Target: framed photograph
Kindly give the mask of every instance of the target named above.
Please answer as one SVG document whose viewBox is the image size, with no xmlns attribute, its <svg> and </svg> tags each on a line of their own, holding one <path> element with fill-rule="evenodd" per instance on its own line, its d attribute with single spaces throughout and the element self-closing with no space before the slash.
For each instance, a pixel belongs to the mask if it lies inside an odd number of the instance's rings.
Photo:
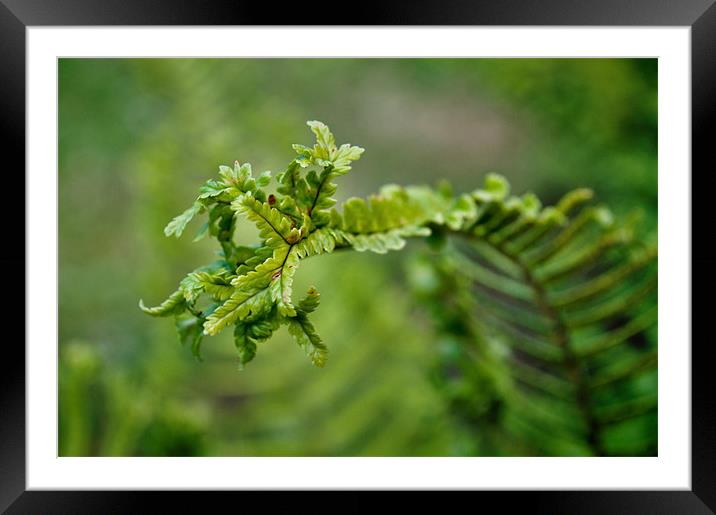
<svg viewBox="0 0 716 515">
<path fill-rule="evenodd" d="M 710 219 L 704 203 L 692 203 L 692 170 L 715 167 L 707 135 L 714 119 L 716 7 L 703 0 L 670 5 L 571 2 L 429 3 L 416 10 L 367 6 L 348 21 L 271 13 L 216 1 L 210 8 L 199 2 L 135 4 L 1 0 L 4 138 L 25 175 L 24 200 L 25 227 L 9 222 L 10 241 L 25 241 L 26 256 L 2 259 L 12 279 L 25 270 L 25 349 L 8 341 L 2 400 L 0 507 L 10 513 L 139 512 L 151 496 L 185 508 L 205 506 L 204 495 L 187 497 L 185 491 L 242 495 L 257 491 L 350 491 L 341 507 L 358 510 L 374 490 L 463 491 L 550 513 L 714 513 L 713 381 L 704 338 L 693 338 L 693 315 L 709 303 L 692 303 L 692 265 L 702 291 L 713 282 L 708 238 L 693 238 Z"/>
</svg>

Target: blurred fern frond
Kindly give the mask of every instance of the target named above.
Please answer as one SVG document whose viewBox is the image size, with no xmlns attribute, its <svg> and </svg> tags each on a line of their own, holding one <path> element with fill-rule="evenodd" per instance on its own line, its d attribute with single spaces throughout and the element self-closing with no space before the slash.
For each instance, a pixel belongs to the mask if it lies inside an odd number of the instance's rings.
<svg viewBox="0 0 716 515">
<path fill-rule="evenodd" d="M 414 288 L 432 312 L 444 350 L 436 380 L 465 424 L 482 434 L 479 453 L 500 453 L 500 440 L 523 441 L 526 453 L 568 455 L 656 454 L 657 285 L 656 244 L 636 238 L 636 218 L 619 225 L 606 207 L 590 204 L 591 191 L 579 189 L 567 195 L 554 207 L 541 209 L 535 201 L 531 210 L 511 208 L 504 182 L 499 195 L 477 201 L 480 214 L 457 232 L 459 239 L 445 242 L 430 260 L 424 259 L 413 267 Z M 632 439 L 630 434 L 648 435 L 647 439 Z"/>
</svg>

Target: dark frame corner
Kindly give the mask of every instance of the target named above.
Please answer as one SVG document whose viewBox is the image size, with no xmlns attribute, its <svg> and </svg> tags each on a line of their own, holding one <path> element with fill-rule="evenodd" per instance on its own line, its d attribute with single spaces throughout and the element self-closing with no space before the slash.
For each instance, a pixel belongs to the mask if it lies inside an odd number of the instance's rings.
<svg viewBox="0 0 716 515">
<path fill-rule="evenodd" d="M 692 55 L 692 170 L 700 170 L 698 190 L 692 187 L 696 174 L 691 174 L 692 194 L 713 191 L 716 184 L 716 157 L 711 139 L 716 122 L 716 0 L 687 0 L 672 2 L 602 0 L 550 0 L 456 1 L 446 6 L 442 1 L 426 0 L 410 12 L 395 3 L 364 4 L 349 23 L 358 25 L 582 25 L 691 26 Z M 27 26 L 50 25 L 272 25 L 295 24 L 345 24 L 328 18 L 332 9 L 311 9 L 303 19 L 297 10 L 280 11 L 270 6 L 254 5 L 247 2 L 181 0 L 171 1 L 108 0 L 100 3 L 89 0 L 0 0 L 0 108 L 6 164 L 8 155 L 14 157 L 14 170 L 25 170 L 25 30 Z M 712 393 L 716 387 L 707 355 L 710 341 L 692 339 L 692 491 L 606 492 L 480 492 L 473 495 L 489 496 L 507 508 L 529 505 L 533 512 L 564 513 L 690 513 L 716 513 L 716 402 Z M 0 509 L 9 513 L 109 513 L 144 512 L 141 507 L 160 493 L 25 491 L 25 354 L 17 339 L 6 338 L 0 398 L 1 435 L 0 442 Z M 694 300 L 716 282 L 716 250 L 710 250 L 710 238 L 699 238 L 692 242 L 692 272 L 700 277 L 691 295 Z M 203 495 L 185 491 L 162 495 L 162 502 L 184 508 L 208 506 Z M 710 205 L 692 200 L 692 234 L 709 234 Z M 354 510 L 359 504 L 374 504 L 375 495 L 353 493 L 333 505 Z M 3 267 L 26 270 L 24 255 L 0 256 Z M 25 243 L 25 227 L 18 225 L 5 231 L 6 240 Z M 696 316 L 706 314 L 710 302 L 692 302 L 692 335 Z M 275 503 L 276 496 L 252 492 L 251 496 Z M 406 497 L 424 504 L 424 494 L 414 493 Z M 25 213 L 24 196 L 12 195 L 22 204 L 17 210 Z M 241 495 L 243 504 L 248 492 L 226 493 L 222 497 Z"/>
</svg>

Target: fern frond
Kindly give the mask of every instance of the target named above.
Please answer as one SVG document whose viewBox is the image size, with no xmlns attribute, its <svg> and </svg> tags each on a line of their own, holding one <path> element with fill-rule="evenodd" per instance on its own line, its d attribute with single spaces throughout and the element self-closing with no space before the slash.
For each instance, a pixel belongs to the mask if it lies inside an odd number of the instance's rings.
<svg viewBox="0 0 716 515">
<path fill-rule="evenodd" d="M 427 290 L 421 293 L 434 313 L 451 371 L 447 397 L 464 419 L 488 435 L 498 453 L 498 438 L 512 438 L 528 453 L 592 455 L 620 453 L 626 446 L 609 438 L 613 429 L 638 417 L 652 418 L 657 405 L 653 390 L 657 363 L 655 342 L 644 336 L 653 332 L 656 322 L 656 246 L 639 242 L 635 223 L 621 223 L 603 206 L 592 204 L 593 191 L 581 188 L 567 194 L 555 206 L 544 206 L 534 194 L 513 195 L 505 177 L 489 173 L 480 188 L 457 195 L 446 184 L 439 187 L 387 185 L 366 199 L 351 198 L 336 206 L 337 178 L 349 172 L 364 149 L 348 144 L 338 146 L 328 126 L 316 121 L 307 122 L 316 139 L 314 146 L 293 145 L 297 155 L 276 178 L 276 193 L 267 194 L 271 173 L 254 177 L 249 163 L 220 167 L 219 176 L 203 185 L 193 206 L 169 223 L 165 234 L 180 236 L 195 215 L 208 211 L 208 220 L 197 237 L 209 235 L 220 243 L 222 258 L 214 264 L 192 271 L 166 301 L 155 308 L 139 307 L 153 316 L 175 315 L 180 341 L 190 345 L 198 358 L 203 335 L 215 335 L 232 324 L 241 367 L 253 359 L 259 346 L 283 324 L 316 366 L 325 365 L 328 351 L 309 317 L 319 305 L 319 294 L 313 287 L 297 305 L 292 302 L 293 280 L 302 260 L 344 249 L 382 253 L 403 248 L 409 238 L 426 238 L 438 255 L 421 266 Z M 257 226 L 260 241 L 251 246 L 235 243 L 235 223 L 240 216 Z"/>
<path fill-rule="evenodd" d="M 527 438 L 526 425 L 539 426 L 546 433 L 557 431 L 569 421 L 545 417 L 527 421 L 521 407 L 523 403 L 554 402 L 559 399 L 579 408 L 583 429 L 571 433 L 569 439 L 580 443 L 588 454 L 609 454 L 608 425 L 650 413 L 647 397 L 639 401 L 639 409 L 630 414 L 625 409 L 612 416 L 600 416 L 610 410 L 604 400 L 619 397 L 628 407 L 629 395 L 623 391 L 623 384 L 637 384 L 643 374 L 656 369 L 655 341 L 638 350 L 628 343 L 653 327 L 656 321 L 656 247 L 642 244 L 634 240 L 632 228 L 619 227 L 606 207 L 585 205 L 593 195 L 587 190 L 578 190 L 566 196 L 553 208 L 542 208 L 532 197 L 510 197 L 506 184 L 492 176 L 484 187 L 471 195 L 477 210 L 465 209 L 466 215 L 457 234 L 461 240 L 439 258 L 439 277 L 451 285 L 441 293 L 454 298 L 455 290 L 466 290 L 460 301 L 482 327 L 479 332 L 499 337 L 504 350 L 486 348 L 486 352 L 504 352 L 509 365 L 507 376 L 512 383 L 499 393 L 499 398 L 510 411 L 511 423 L 519 420 L 519 438 Z M 433 303 L 454 305 L 455 300 L 432 299 Z M 534 446 L 546 441 L 542 437 L 533 439 Z"/>
<path fill-rule="evenodd" d="M 335 145 L 335 138 L 326 125 L 318 121 L 306 122 L 316 137 L 316 144 L 311 148 L 300 145 L 294 145 L 294 150 L 299 154 L 296 163 L 302 167 L 316 166 L 320 167 L 321 171 L 310 170 L 306 175 L 303 181 L 292 176 L 294 190 L 297 195 L 296 199 L 316 226 L 320 227 L 328 222 L 329 216 L 327 212 L 336 202 L 332 195 L 336 193 L 337 186 L 332 179 L 345 174 L 351 170 L 351 162 L 359 159 L 364 149 L 346 143 L 339 148 Z"/>
</svg>

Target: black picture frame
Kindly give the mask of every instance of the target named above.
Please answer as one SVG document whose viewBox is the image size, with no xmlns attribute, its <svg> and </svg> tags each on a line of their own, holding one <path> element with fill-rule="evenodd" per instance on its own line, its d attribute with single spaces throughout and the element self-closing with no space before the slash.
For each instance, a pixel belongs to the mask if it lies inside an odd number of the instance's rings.
<svg viewBox="0 0 716 515">
<path fill-rule="evenodd" d="M 487 2 L 457 1 L 449 3 L 432 0 L 411 3 L 383 2 L 356 4 L 348 17 L 340 15 L 340 5 L 311 2 L 310 8 L 282 9 L 275 4 L 236 1 L 166 0 L 103 0 L 0 0 L 0 126 L 2 130 L 4 177 L 18 203 L 13 212 L 25 212 L 25 196 L 18 193 L 17 170 L 25 170 L 25 29 L 29 26 L 54 25 L 338 25 L 462 25 L 691 26 L 692 92 L 692 196 L 709 194 L 716 180 L 716 157 L 710 137 L 716 123 L 716 0 L 591 0 L 506 0 Z M 696 338 L 694 318 L 711 309 L 708 301 L 695 302 L 714 283 L 716 251 L 712 249 L 710 206 L 692 199 L 692 277 L 698 277 L 692 291 L 692 491 L 592 491 L 468 492 L 454 495 L 475 495 L 498 502 L 502 510 L 527 506 L 532 513 L 666 513 L 693 514 L 716 512 L 716 386 L 708 351 L 712 344 L 708 338 Z M 25 491 L 25 353 L 19 338 L 5 337 L 2 356 L 3 372 L 0 377 L 0 509 L 10 513 L 136 513 L 149 511 L 148 505 L 160 496 L 165 512 L 179 506 L 183 511 L 194 507 L 207 511 L 206 493 L 184 492 L 105 492 Z M 0 255 L 3 270 L 32 272 L 26 269 L 24 252 L 25 226 L 15 222 L 4 230 L 5 240 L 16 250 Z M 333 505 L 342 511 L 355 511 L 378 501 L 373 493 L 350 492 Z M 245 504 L 248 496 L 269 505 L 286 500 L 269 493 L 225 492 L 213 494 L 224 500 Z M 332 506 L 323 493 L 301 492 L 303 500 L 291 501 L 290 506 Z M 13 298 L 5 310 L 7 326 L 24 327 L 17 319 L 19 299 Z M 404 499 L 426 505 L 423 493 L 412 493 Z M 6 280 L 20 281 L 20 273 L 14 272 Z M 15 292 L 25 291 L 24 285 L 16 285 Z M 305 499 L 320 494 L 321 500 Z"/>
</svg>

